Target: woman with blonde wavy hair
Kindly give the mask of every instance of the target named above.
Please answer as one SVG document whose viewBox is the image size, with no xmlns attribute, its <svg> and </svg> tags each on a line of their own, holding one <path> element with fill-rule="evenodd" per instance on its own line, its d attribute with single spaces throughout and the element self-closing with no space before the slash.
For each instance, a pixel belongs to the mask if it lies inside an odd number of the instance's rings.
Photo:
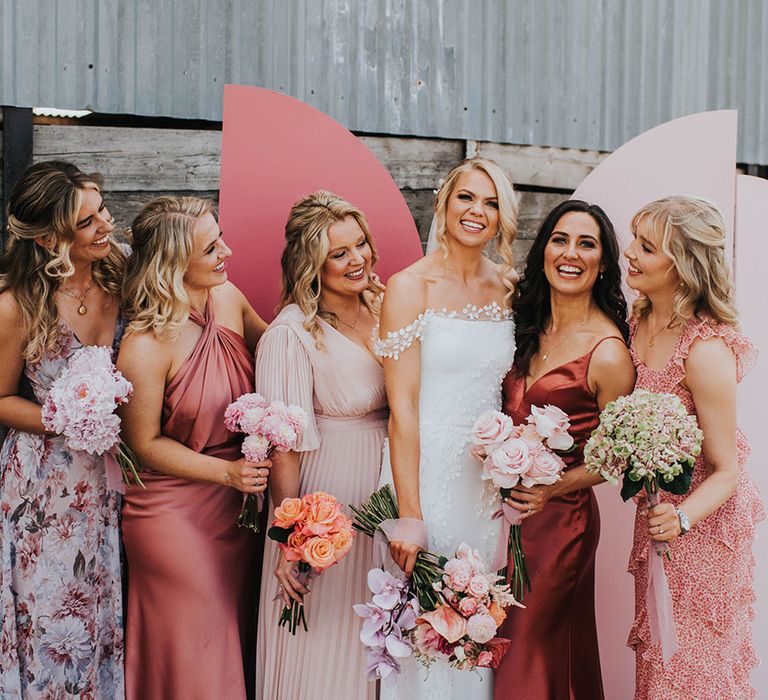
<svg viewBox="0 0 768 700">
<path fill-rule="evenodd" d="M 295 452 L 276 454 L 270 480 L 270 508 L 287 498 L 318 491 L 328 492 L 345 504 L 360 504 L 370 496 L 378 483 L 387 416 L 382 367 L 373 353 L 372 336 L 377 320 L 378 297 L 383 289 L 372 270 L 378 257 L 365 216 L 358 208 L 330 192 L 318 191 L 294 204 L 285 228 L 286 245 L 282 256 L 283 286 L 280 312 L 260 341 L 256 363 L 256 389 L 267 398 L 303 406 L 311 420 Z M 348 556 L 307 585 L 297 578 L 292 562 L 286 561 L 274 542 L 267 540 L 263 570 L 276 573 L 262 578 L 257 657 L 256 697 L 265 700 L 333 700 L 337 698 L 374 699 L 376 685 L 366 681 L 366 659 L 359 637 L 361 622 L 352 611 L 352 603 L 367 598 L 366 575 L 372 564 L 372 545 L 363 538 L 357 540 Z M 310 628 L 293 636 L 277 623 L 283 603 L 304 598 Z"/>
<path fill-rule="evenodd" d="M 752 604 L 754 600 L 752 546 L 756 522 L 766 515 L 746 466 L 749 447 L 736 422 L 736 386 L 756 360 L 756 351 L 739 329 L 729 265 L 725 252 L 725 224 L 718 210 L 707 201 L 690 197 L 672 196 L 649 203 L 632 220 L 634 239 L 624 254 L 629 260 L 628 285 L 639 293 L 631 323 L 631 354 L 638 373 L 636 388 L 677 395 L 704 431 L 703 450 L 694 467 L 690 491 L 680 496 L 660 491 L 661 503 L 650 509 L 644 500 L 638 505 L 630 567 L 635 578 L 636 616 L 628 641 L 636 653 L 636 699 L 656 698 L 703 698 L 742 699 L 756 696 L 748 677 L 757 661 L 751 641 Z M 645 596 L 649 572 L 647 557 L 649 539 L 670 543 L 672 558 L 664 563 L 672 598 L 678 645 L 677 652 L 664 664 L 658 640 L 652 642 Z"/>
<path fill-rule="evenodd" d="M 125 254 L 112 237 L 112 219 L 103 201 L 100 178 L 65 162 L 41 162 L 29 168 L 14 185 L 8 205 L 8 247 L 0 262 L 0 422 L 10 428 L 0 453 L 0 697 L 19 698 L 44 694 L 123 698 L 123 641 L 117 493 L 108 489 L 103 461 L 84 453 L 73 453 L 66 447 L 62 436 L 45 431 L 40 409 L 54 380 L 66 369 L 73 354 L 88 344 L 117 347 L 122 330 L 119 308 L 119 293 Z"/>
<path fill-rule="evenodd" d="M 378 353 L 383 357 L 386 387 L 391 413 L 389 423 L 390 442 L 382 479 L 394 483 L 401 517 L 423 523 L 422 533 L 410 535 L 410 540 L 389 542 L 393 559 L 409 576 L 421 547 L 451 558 L 462 541 L 480 552 L 488 567 L 506 562 L 492 562 L 501 529 L 493 514 L 501 507 L 497 493 L 483 485 L 476 461 L 468 452 L 472 426 L 481 412 L 501 407 L 501 382 L 514 362 L 515 342 L 510 300 L 517 277 L 513 271 L 512 244 L 517 232 L 518 201 L 507 175 L 492 161 L 475 157 L 454 168 L 438 191 L 435 206 L 439 248 L 391 278 L 384 299 Z M 490 667 L 473 674 L 455 670 L 438 659 L 427 672 L 413 659 L 404 659 L 395 687 L 381 689 L 381 697 L 413 700 L 420 698 L 492 698 L 493 678 Z M 484 255 L 485 246 L 494 239 L 502 264 L 497 264 Z"/>
<path fill-rule="evenodd" d="M 127 328 L 117 365 L 134 386 L 134 396 L 123 412 L 123 437 L 138 457 L 145 487 L 131 486 L 126 493 L 122 525 L 129 572 L 126 636 L 126 696 L 149 699 L 193 697 L 244 699 L 251 678 L 255 604 L 257 540 L 250 531 L 236 526 L 244 494 L 264 492 L 271 463 L 250 463 L 240 455 L 241 437 L 228 432 L 222 420 L 226 406 L 241 395 L 253 391 L 253 349 L 265 325 L 239 290 L 227 280 L 226 263 L 232 252 L 224 241 L 210 202 L 193 197 L 156 197 L 143 208 L 132 224 L 133 252 L 127 262 L 123 290 Z"/>
</svg>

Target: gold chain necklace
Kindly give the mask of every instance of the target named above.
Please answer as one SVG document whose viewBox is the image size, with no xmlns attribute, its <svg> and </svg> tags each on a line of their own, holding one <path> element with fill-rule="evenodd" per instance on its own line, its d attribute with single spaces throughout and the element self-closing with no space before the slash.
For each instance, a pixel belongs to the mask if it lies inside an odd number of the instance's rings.
<svg viewBox="0 0 768 700">
<path fill-rule="evenodd" d="M 62 285 L 59 285 L 58 290 L 66 295 L 79 301 L 80 303 L 77 311 L 80 316 L 85 315 L 88 311 L 88 309 L 84 302 L 85 299 L 93 288 L 96 281 L 92 278 L 91 282 L 84 292 L 78 294 L 68 289 Z"/>
<path fill-rule="evenodd" d="M 673 313 L 668 323 L 660 328 L 659 330 L 654 333 L 650 335 L 648 342 L 649 347 L 653 347 L 655 343 L 655 338 L 662 332 L 666 329 L 670 329 L 673 327 L 673 323 L 677 315 Z M 650 322 L 649 324 L 649 332 L 650 330 Z"/>
<path fill-rule="evenodd" d="M 546 361 L 553 351 L 558 348 L 576 332 L 582 328 L 588 322 L 589 318 L 587 318 L 581 323 L 572 330 L 559 342 L 554 346 L 549 349 L 548 352 L 541 357 L 542 362 Z"/>
</svg>

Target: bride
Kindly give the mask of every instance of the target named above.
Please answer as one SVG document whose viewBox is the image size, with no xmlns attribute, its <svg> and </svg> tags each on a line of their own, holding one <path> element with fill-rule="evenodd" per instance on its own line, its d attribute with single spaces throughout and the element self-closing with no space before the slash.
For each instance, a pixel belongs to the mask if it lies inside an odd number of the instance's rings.
<svg viewBox="0 0 768 700">
<path fill-rule="evenodd" d="M 484 410 L 500 408 L 500 384 L 513 362 L 515 346 L 509 303 L 516 276 L 512 267 L 512 244 L 517 231 L 518 202 L 507 175 L 495 162 L 475 157 L 453 169 L 437 193 L 435 212 L 439 248 L 389 279 L 381 316 L 381 337 L 376 351 L 384 358 L 385 382 L 391 413 L 389 424 L 389 460 L 385 458 L 382 483 L 394 483 L 401 517 L 423 520 L 430 551 L 450 557 L 463 541 L 478 551 L 489 567 L 496 548 L 501 525 L 491 517 L 499 505 L 496 491 L 480 480 L 480 463 L 469 454 L 471 427 Z M 381 700 L 412 700 L 416 698 L 493 698 L 492 670 L 483 668 L 478 672 L 457 671 L 438 661 L 426 672 L 414 659 L 406 659 L 394 688 L 381 687 Z M 410 576 L 420 545 L 411 542 L 392 541 L 389 548 L 394 561 Z M 494 238 L 502 264 L 496 264 L 483 254 L 486 245 Z"/>
</svg>

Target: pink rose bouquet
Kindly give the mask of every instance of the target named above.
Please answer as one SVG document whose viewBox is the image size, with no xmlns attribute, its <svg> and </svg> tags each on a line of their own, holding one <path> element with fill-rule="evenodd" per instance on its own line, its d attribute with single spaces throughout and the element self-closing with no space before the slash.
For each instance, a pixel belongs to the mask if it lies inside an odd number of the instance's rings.
<svg viewBox="0 0 768 700">
<path fill-rule="evenodd" d="M 286 560 L 296 562 L 296 576 L 303 585 L 307 585 L 310 580 L 326 569 L 338 563 L 351 549 L 355 534 L 352 527 L 352 520 L 342 512 L 341 506 L 333 496 L 322 492 L 314 492 L 299 498 L 285 498 L 275 509 L 273 522 L 267 534 L 271 539 L 276 540 Z M 284 606 L 279 622 L 280 626 L 288 625 L 292 635 L 300 623 L 307 631 L 307 623 L 303 605 L 292 600 L 289 605 Z"/>
<path fill-rule="evenodd" d="M 241 396 L 226 408 L 224 418 L 226 428 L 231 432 L 242 432 L 246 434 L 241 449 L 243 454 L 248 461 L 259 462 L 266 460 L 274 451 L 287 452 L 295 449 L 308 422 L 308 416 L 300 406 L 288 405 L 281 401 L 268 402 L 259 393 L 250 393 Z M 247 494 L 237 521 L 239 526 L 251 528 L 255 533 L 259 531 L 258 517 L 262 499 L 253 494 Z"/>
<path fill-rule="evenodd" d="M 479 554 L 463 543 L 451 559 L 439 557 L 441 575 L 432 585 L 436 595 L 431 609 L 421 609 L 413 584 L 378 568 L 368 571 L 368 586 L 373 595 L 369 603 L 354 606 L 356 614 L 365 619 L 359 638 L 366 647 L 368 659 L 367 676 L 372 680 L 378 678 L 391 685 L 401 670 L 399 659 L 412 657 L 427 667 L 438 659 L 458 669 L 469 670 L 485 667 L 495 669 L 512 641 L 497 636 L 498 629 L 506 617 L 505 607 L 518 604 L 510 593 L 508 585 L 501 585 L 501 577 L 487 572 Z"/>
<path fill-rule="evenodd" d="M 506 574 L 506 563 L 512 557 L 514 566 L 512 576 L 512 591 L 515 597 L 522 601 L 525 587 L 531 591 L 531 584 L 526 565 L 521 540 L 521 513 L 504 502 L 518 483 L 526 487 L 537 485 L 549 485 L 558 481 L 565 466 L 562 460 L 553 450 L 566 451 L 573 447 L 573 438 L 568 432 L 570 425 L 567 414 L 555 406 L 548 405 L 543 407 L 533 406 L 525 424 L 515 425 L 510 417 L 499 411 L 487 411 L 480 416 L 473 427 L 472 435 L 473 445 L 472 452 L 483 461 L 482 479 L 490 481 L 499 489 L 502 501 L 501 507 L 494 517 L 503 518 L 504 533 L 497 558 L 502 574 Z"/>
<path fill-rule="evenodd" d="M 111 359 L 111 348 L 104 346 L 87 346 L 74 351 L 66 368 L 54 381 L 42 406 L 42 422 L 46 429 L 60 434 L 64 437 L 66 446 L 75 453 L 82 452 L 97 456 L 106 455 L 105 466 L 110 487 L 120 490 L 120 471 L 125 484 L 133 482 L 143 486 L 138 474 L 135 456 L 119 439 L 121 421 L 115 411 L 118 406 L 128 402 L 133 392 L 133 387 L 116 368 Z M 115 459 L 120 470 L 117 474 L 116 483 L 112 484 L 111 466 L 115 465 Z"/>
<path fill-rule="evenodd" d="M 598 474 L 615 485 L 622 478 L 621 496 L 626 501 L 644 488 L 651 506 L 659 504 L 659 489 L 678 495 L 686 494 L 690 488 L 695 460 L 702 450 L 703 433 L 698 426 L 695 416 L 689 414 L 679 397 L 671 394 L 658 394 L 644 390 L 636 390 L 631 394 L 617 399 L 606 406 L 600 416 L 600 422 L 584 447 L 585 468 L 588 472 Z M 671 597 L 662 560 L 663 555 L 671 559 L 669 543 L 652 541 L 648 545 L 657 556 L 648 556 L 649 568 L 648 587 L 646 595 L 652 639 L 661 641 L 664 660 L 670 659 L 677 645 Z"/>
</svg>

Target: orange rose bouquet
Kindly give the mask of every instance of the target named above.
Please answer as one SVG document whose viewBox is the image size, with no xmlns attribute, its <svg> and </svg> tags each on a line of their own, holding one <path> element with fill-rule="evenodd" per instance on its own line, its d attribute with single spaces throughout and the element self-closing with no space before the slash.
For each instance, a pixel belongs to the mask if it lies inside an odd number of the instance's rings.
<svg viewBox="0 0 768 700">
<path fill-rule="evenodd" d="M 286 498 L 274 510 L 275 519 L 267 533 L 269 537 L 277 542 L 286 560 L 296 562 L 296 578 L 305 586 L 324 570 L 338 563 L 350 550 L 355 535 L 351 519 L 342 512 L 341 505 L 334 496 L 321 492 L 314 492 L 299 498 Z M 292 600 L 289 605 L 284 606 L 279 623 L 280 627 L 288 625 L 292 635 L 300 624 L 307 631 L 307 623 L 303 604 Z"/>
</svg>

